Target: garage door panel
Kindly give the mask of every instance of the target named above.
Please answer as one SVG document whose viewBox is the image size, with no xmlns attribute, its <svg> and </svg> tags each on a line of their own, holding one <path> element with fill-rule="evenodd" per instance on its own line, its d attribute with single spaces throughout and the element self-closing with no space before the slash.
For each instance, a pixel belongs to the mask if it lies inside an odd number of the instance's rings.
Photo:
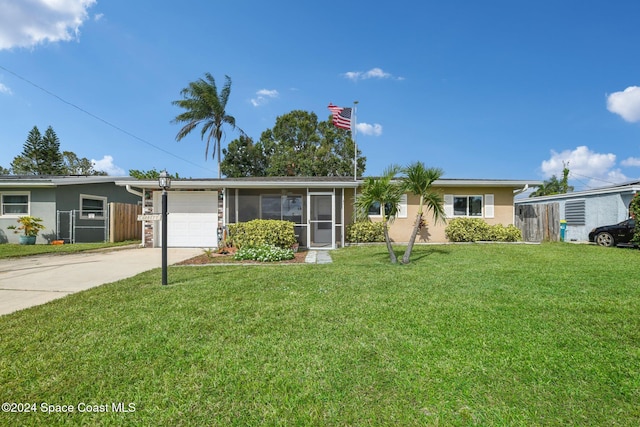
<svg viewBox="0 0 640 427">
<path fill-rule="evenodd" d="M 217 214 L 191 213 L 172 213 L 168 215 L 168 236 L 167 245 L 170 247 L 217 247 Z"/>
</svg>

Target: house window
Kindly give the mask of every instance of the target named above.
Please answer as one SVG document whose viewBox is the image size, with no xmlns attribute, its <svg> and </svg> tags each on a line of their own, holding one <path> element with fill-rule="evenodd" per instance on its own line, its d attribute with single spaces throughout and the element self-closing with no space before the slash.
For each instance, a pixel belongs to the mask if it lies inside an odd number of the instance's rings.
<svg viewBox="0 0 640 427">
<path fill-rule="evenodd" d="M 288 195 L 284 196 L 278 195 L 263 195 L 261 198 L 261 219 L 270 219 L 291 221 L 297 224 L 302 224 L 302 195 Z"/>
<path fill-rule="evenodd" d="M 585 225 L 585 214 L 586 210 L 585 203 L 585 199 L 579 200 L 566 201 L 565 206 L 565 218 L 568 225 Z"/>
<path fill-rule="evenodd" d="M 397 218 L 407 218 L 407 194 L 402 194 L 396 215 Z M 382 211 L 379 202 L 375 202 L 369 207 L 368 216 L 382 216 Z M 385 206 L 385 213 L 387 216 L 390 212 L 391 207 L 388 203 Z"/>
<path fill-rule="evenodd" d="M 494 218 L 495 214 L 495 199 L 494 194 L 489 194 L 468 196 L 445 194 L 444 197 L 444 209 L 446 217 L 450 218 L 455 217 L 473 217 Z"/>
<path fill-rule="evenodd" d="M 29 215 L 29 193 L 6 193 L 1 196 L 2 212 L 2 216 L 20 216 Z"/>
<path fill-rule="evenodd" d="M 80 214 L 81 218 L 88 219 L 103 219 L 105 216 L 106 206 L 107 202 L 107 198 L 98 196 L 80 195 Z"/>
<path fill-rule="evenodd" d="M 482 196 L 453 196 L 453 216 L 481 217 L 482 217 Z"/>
</svg>

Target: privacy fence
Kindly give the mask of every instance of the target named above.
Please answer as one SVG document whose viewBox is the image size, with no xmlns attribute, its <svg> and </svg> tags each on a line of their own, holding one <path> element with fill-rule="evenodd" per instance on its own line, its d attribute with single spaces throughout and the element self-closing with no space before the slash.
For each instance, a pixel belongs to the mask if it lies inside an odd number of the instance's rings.
<svg viewBox="0 0 640 427">
<path fill-rule="evenodd" d="M 517 205 L 516 209 L 515 224 L 522 232 L 523 240 L 527 242 L 556 241 L 560 241 L 560 207 L 559 203 L 546 203 L 544 204 Z"/>
</svg>

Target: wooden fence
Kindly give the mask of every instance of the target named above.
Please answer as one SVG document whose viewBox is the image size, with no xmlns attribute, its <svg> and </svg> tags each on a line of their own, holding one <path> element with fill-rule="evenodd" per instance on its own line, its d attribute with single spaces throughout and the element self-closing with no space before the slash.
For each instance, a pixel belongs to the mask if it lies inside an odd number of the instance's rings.
<svg viewBox="0 0 640 427">
<path fill-rule="evenodd" d="M 559 241 L 560 237 L 560 210 L 559 203 L 547 203 L 545 204 L 517 205 L 516 210 L 515 224 L 522 232 L 523 240 L 527 242 Z"/>
<path fill-rule="evenodd" d="M 137 221 L 137 216 L 142 213 L 142 207 L 136 204 L 114 203 L 109 203 L 109 217 L 110 221 L 109 228 L 109 242 L 119 242 L 127 240 L 141 240 L 142 236 L 142 229 L 141 222 Z"/>
</svg>

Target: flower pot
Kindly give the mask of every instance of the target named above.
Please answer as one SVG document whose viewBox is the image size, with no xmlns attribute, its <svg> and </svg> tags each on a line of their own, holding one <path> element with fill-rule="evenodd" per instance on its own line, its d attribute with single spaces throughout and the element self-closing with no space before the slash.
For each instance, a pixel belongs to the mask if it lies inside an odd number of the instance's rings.
<svg viewBox="0 0 640 427">
<path fill-rule="evenodd" d="M 23 236 L 19 236 L 19 244 L 22 245 L 34 245 L 36 241 L 36 236 L 27 236 L 21 235 Z"/>
</svg>

